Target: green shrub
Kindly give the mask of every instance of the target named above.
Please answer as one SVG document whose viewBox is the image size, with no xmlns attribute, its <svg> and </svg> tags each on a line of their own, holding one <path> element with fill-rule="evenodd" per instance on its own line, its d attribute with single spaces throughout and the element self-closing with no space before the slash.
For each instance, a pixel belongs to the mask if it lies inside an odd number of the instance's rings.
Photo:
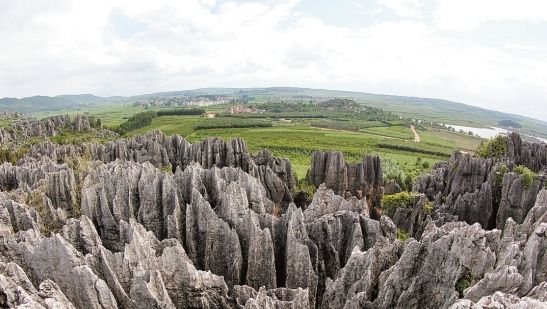
<svg viewBox="0 0 547 309">
<path fill-rule="evenodd" d="M 214 118 L 212 119 L 206 119 L 205 121 L 194 126 L 194 130 L 212 129 L 227 128 L 248 128 L 267 127 L 271 127 L 272 125 L 271 121 L 263 119 L 252 119 L 220 118 Z"/>
<path fill-rule="evenodd" d="M 88 116 L 88 119 L 91 127 L 94 128 L 98 129 L 102 128 L 102 124 L 100 119 L 93 116 Z"/>
<path fill-rule="evenodd" d="M 398 240 L 403 241 L 405 241 L 410 238 L 409 234 L 404 229 L 398 228 L 397 227 L 397 232 L 396 236 Z"/>
<path fill-rule="evenodd" d="M 160 170 L 165 173 L 169 174 L 173 174 L 173 169 L 171 165 L 165 165 L 161 167 Z"/>
<path fill-rule="evenodd" d="M 412 190 L 413 180 L 412 176 L 410 174 L 405 177 L 404 182 L 406 190 L 410 191 Z"/>
<path fill-rule="evenodd" d="M 389 158 L 384 158 L 386 159 L 382 159 L 382 165 L 383 177 L 386 182 L 390 180 L 395 180 L 403 190 L 406 190 L 405 183 L 405 179 L 406 175 L 403 169 L 394 160 Z"/>
<path fill-rule="evenodd" d="M 302 191 L 306 193 L 307 199 L 307 204 L 310 204 L 316 191 L 316 187 L 306 178 L 299 180 L 296 186 L 295 186 L 292 191 L 294 197 L 297 193 Z"/>
<path fill-rule="evenodd" d="M 395 213 L 397 208 L 408 208 L 413 206 L 416 200 L 417 196 L 416 194 L 404 191 L 402 192 L 390 195 L 384 195 L 382 199 L 382 213 L 392 218 Z"/>
<path fill-rule="evenodd" d="M 157 112 L 153 111 L 149 111 L 145 112 L 137 113 L 129 118 L 124 122 L 114 129 L 118 134 L 124 134 L 130 131 L 145 127 L 152 123 L 152 119 L 158 117 Z"/>
<path fill-rule="evenodd" d="M 463 292 L 472 285 L 473 278 L 470 271 L 467 268 L 463 275 L 456 283 L 455 288 L 457 292 L 458 292 L 460 297 L 464 297 Z"/>
<path fill-rule="evenodd" d="M 501 135 L 497 135 L 495 138 L 481 142 L 481 143 L 475 152 L 475 156 L 483 158 L 500 158 L 506 155 L 507 149 L 507 141 L 505 137 Z"/>
<path fill-rule="evenodd" d="M 445 157 L 449 157 L 451 154 L 447 152 L 423 149 L 411 146 L 396 144 L 381 143 L 377 143 L 376 146 L 380 148 L 390 149 L 395 150 L 411 152 L 419 153 L 438 156 Z"/>
<path fill-rule="evenodd" d="M 184 108 L 182 109 L 157 110 L 157 116 L 160 117 L 164 116 L 185 115 L 201 115 L 205 113 L 205 110 L 202 108 Z"/>
<path fill-rule="evenodd" d="M 532 171 L 526 167 L 522 165 L 519 165 L 513 169 L 513 173 L 514 172 L 522 176 L 522 178 L 523 184 L 526 189 L 529 189 L 531 185 L 532 185 L 537 175 Z"/>
<path fill-rule="evenodd" d="M 496 184 L 499 186 L 501 186 L 503 182 L 504 175 L 509 172 L 509 169 L 506 164 L 501 164 L 497 171 L 496 172 Z"/>
<path fill-rule="evenodd" d="M 431 214 L 433 211 L 435 207 L 433 202 L 427 200 L 423 207 L 423 209 L 424 213 L 429 214 Z"/>
<path fill-rule="evenodd" d="M 0 164 L 7 162 L 12 162 L 10 163 L 15 164 L 28 152 L 28 148 L 22 147 L 14 149 L 0 149 Z"/>
</svg>

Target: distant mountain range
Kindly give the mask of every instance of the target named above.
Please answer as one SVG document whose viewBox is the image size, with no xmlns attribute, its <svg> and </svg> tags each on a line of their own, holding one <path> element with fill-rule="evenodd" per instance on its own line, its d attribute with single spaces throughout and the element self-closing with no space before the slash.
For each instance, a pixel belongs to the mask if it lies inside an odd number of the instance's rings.
<svg viewBox="0 0 547 309">
<path fill-rule="evenodd" d="M 71 95 L 62 95 L 53 97 L 43 96 L 35 96 L 18 99 L 14 98 L 6 98 L 0 99 L 0 110 L 15 111 L 25 113 L 65 111 L 72 111 L 91 108 L 102 105 L 129 103 L 143 98 L 155 96 L 189 96 L 212 95 L 223 95 L 239 97 L 250 97 L 256 100 L 289 97 L 303 98 L 308 97 L 329 99 L 333 97 L 350 98 L 360 103 L 388 110 L 406 117 L 457 125 L 472 126 L 490 126 L 501 127 L 500 122 L 511 120 L 519 123 L 522 127 L 518 131 L 535 136 L 547 138 L 547 122 L 527 117 L 490 110 L 451 101 L 436 99 L 374 94 L 357 92 L 289 87 L 272 87 L 268 88 L 208 88 L 168 92 L 163 92 L 126 97 L 99 97 L 91 94 Z"/>
</svg>

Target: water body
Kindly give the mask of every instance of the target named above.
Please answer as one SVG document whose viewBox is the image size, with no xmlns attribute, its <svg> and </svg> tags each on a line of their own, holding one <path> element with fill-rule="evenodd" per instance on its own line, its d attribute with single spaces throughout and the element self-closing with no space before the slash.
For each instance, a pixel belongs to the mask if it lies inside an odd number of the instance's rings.
<svg viewBox="0 0 547 309">
<path fill-rule="evenodd" d="M 495 127 L 487 127 L 481 128 L 461 126 L 449 124 L 444 125 L 452 127 L 457 131 L 463 130 L 466 133 L 470 131 L 475 135 L 477 135 L 482 138 L 489 139 L 494 137 L 498 135 L 499 134 L 506 135 L 512 132 L 506 129 Z M 535 138 L 547 143 L 547 139 L 545 139 L 538 137 L 533 137 Z M 524 135 L 528 136 L 528 135 L 520 133 L 522 134 L 520 135 Z"/>
<path fill-rule="evenodd" d="M 511 132 L 505 129 L 494 127 L 484 127 L 482 128 L 470 127 L 447 124 L 445 125 L 448 126 L 452 127 L 457 131 L 463 130 L 466 133 L 470 131 L 473 132 L 474 135 L 478 135 L 479 137 L 488 139 L 497 136 L 498 134 L 502 134 L 506 135 Z"/>
</svg>

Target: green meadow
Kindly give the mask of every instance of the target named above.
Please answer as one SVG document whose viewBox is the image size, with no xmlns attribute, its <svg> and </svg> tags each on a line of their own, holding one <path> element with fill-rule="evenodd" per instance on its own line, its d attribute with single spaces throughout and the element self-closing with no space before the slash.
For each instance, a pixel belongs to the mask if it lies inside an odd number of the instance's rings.
<svg viewBox="0 0 547 309">
<path fill-rule="evenodd" d="M 409 128 L 400 126 L 372 128 L 356 131 L 337 130 L 313 127 L 304 119 L 291 123 L 281 123 L 272 119 L 272 127 L 195 129 L 205 124 L 216 120 L 197 116 L 164 116 L 155 118 L 150 125 L 130 132 L 126 135 L 131 136 L 144 133 L 154 130 L 160 130 L 168 135 L 178 134 L 184 137 L 190 142 L 198 142 L 209 137 L 217 137 L 227 140 L 237 137 L 243 138 L 246 142 L 250 151 L 255 153 L 264 148 L 269 149 L 276 156 L 289 158 L 299 179 L 304 178 L 310 166 L 312 152 L 316 150 L 336 150 L 344 153 L 348 161 L 353 162 L 361 160 L 363 156 L 368 154 L 379 155 L 384 161 L 393 163 L 405 175 L 410 174 L 413 178 L 435 163 L 447 159 L 452 152 L 458 148 L 467 151 L 474 150 L 479 143 L 481 139 L 458 133 L 436 131 L 432 128 L 428 130 L 418 130 L 422 137 L 422 143 L 415 143 L 413 135 Z M 418 162 L 429 162 L 424 169 L 424 164 L 415 164 Z M 404 145 L 404 149 L 395 149 L 399 145 Z M 385 148 L 391 145 L 395 148 Z"/>
</svg>

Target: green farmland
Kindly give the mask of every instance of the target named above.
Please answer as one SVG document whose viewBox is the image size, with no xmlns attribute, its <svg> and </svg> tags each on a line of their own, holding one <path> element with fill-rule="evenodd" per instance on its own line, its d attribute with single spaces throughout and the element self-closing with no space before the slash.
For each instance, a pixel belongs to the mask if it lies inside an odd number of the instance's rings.
<svg viewBox="0 0 547 309">
<path fill-rule="evenodd" d="M 344 153 L 348 161 L 357 161 L 367 154 L 377 154 L 386 162 L 393 162 L 401 171 L 414 177 L 425 169 L 423 165 L 417 165 L 415 161 L 429 162 L 424 166 L 430 166 L 439 161 L 447 159 L 451 152 L 457 149 L 461 149 L 467 151 L 474 150 L 480 142 L 479 138 L 458 133 L 446 132 L 432 129 L 418 131 L 422 137 L 422 143 L 415 143 L 413 135 L 409 128 L 400 126 L 367 128 L 356 132 L 313 127 L 309 124 L 313 119 L 302 119 L 289 123 L 281 123 L 271 118 L 272 127 L 227 128 L 201 129 L 206 123 L 219 122 L 215 119 L 209 119 L 199 116 L 165 116 L 154 118 L 151 124 L 128 133 L 128 137 L 154 130 L 160 130 L 168 135 L 179 134 L 191 142 L 198 142 L 209 137 L 219 137 L 227 140 L 237 137 L 244 138 L 251 152 L 255 153 L 264 148 L 270 149 L 276 156 L 289 158 L 294 167 L 298 178 L 304 178 L 311 163 L 311 153 L 315 150 L 338 150 Z M 391 145 L 403 145 L 404 149 L 385 148 Z"/>
</svg>

